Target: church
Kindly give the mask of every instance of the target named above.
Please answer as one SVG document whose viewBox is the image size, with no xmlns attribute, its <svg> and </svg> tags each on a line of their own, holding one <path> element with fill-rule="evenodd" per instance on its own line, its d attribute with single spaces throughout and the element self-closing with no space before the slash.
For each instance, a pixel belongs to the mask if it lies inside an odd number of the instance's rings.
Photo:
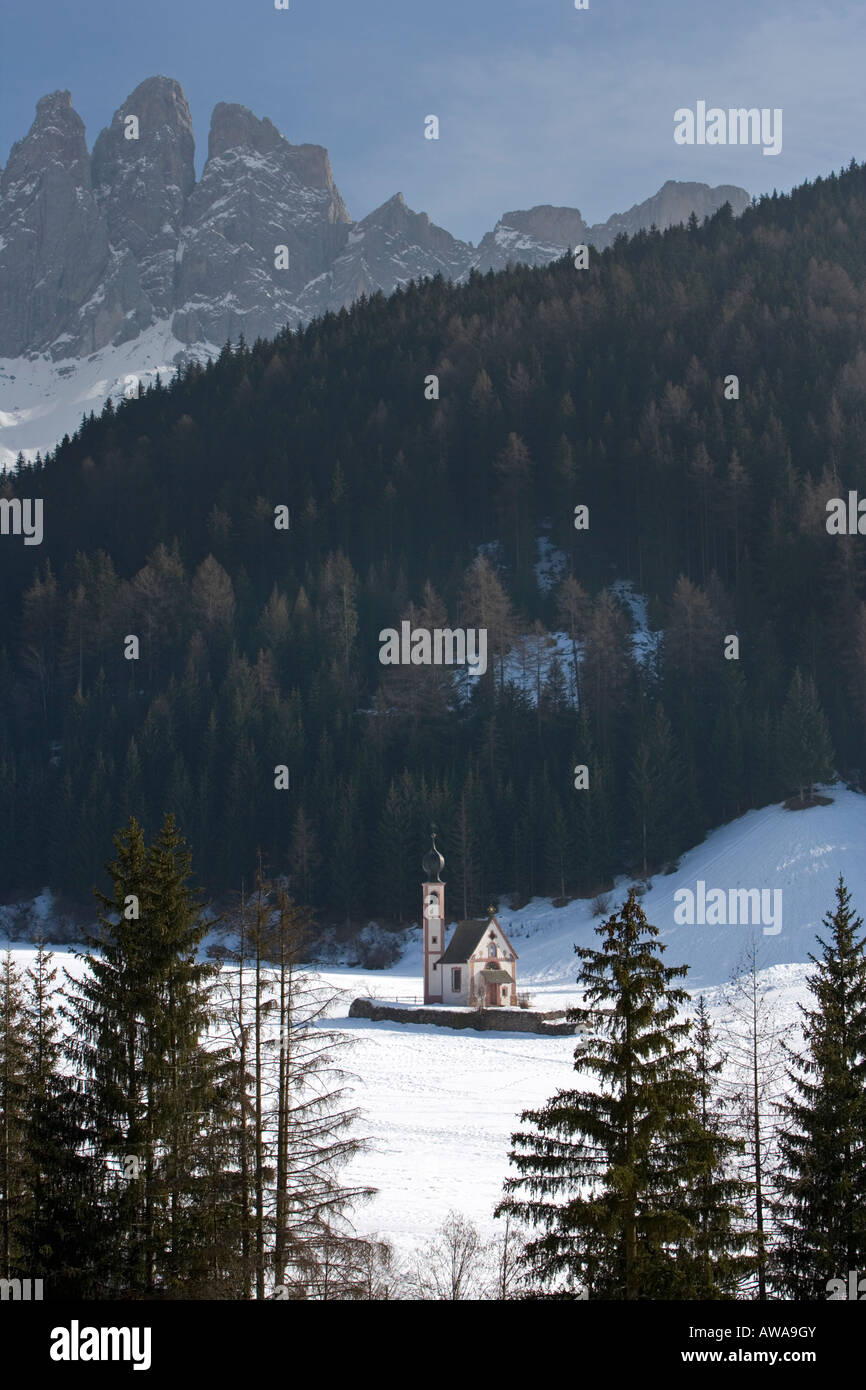
<svg viewBox="0 0 866 1390">
<path fill-rule="evenodd" d="M 445 941 L 445 886 L 441 876 L 445 860 L 437 846 L 434 831 L 431 850 L 421 860 L 426 880 L 422 884 L 424 1004 L 479 1005 L 484 1007 L 517 1005 L 516 966 L 517 955 L 490 908 L 486 919 L 461 921 L 456 926 L 447 948 Z"/>
</svg>

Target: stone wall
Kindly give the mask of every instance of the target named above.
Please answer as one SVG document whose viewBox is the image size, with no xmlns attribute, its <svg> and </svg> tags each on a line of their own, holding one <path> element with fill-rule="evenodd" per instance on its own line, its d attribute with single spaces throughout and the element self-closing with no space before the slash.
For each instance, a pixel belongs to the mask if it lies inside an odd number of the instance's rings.
<svg viewBox="0 0 866 1390">
<path fill-rule="evenodd" d="M 354 999 L 349 1010 L 350 1017 L 407 1024 L 433 1024 L 437 1026 L 480 1031 L 508 1031 L 541 1034 L 551 1036 L 572 1036 L 581 1031 L 580 1024 L 565 1022 L 565 1011 L 541 1012 L 511 1007 L 492 1007 L 481 1010 L 451 1009 L 440 1006 L 418 1007 L 381 1003 L 369 998 Z"/>
</svg>

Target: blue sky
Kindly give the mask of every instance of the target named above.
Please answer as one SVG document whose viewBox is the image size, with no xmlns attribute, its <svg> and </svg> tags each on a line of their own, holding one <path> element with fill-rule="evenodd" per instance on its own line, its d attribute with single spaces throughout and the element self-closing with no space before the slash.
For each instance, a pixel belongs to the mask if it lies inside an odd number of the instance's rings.
<svg viewBox="0 0 866 1390">
<path fill-rule="evenodd" d="M 272 0 L 3 0 L 0 27 L 0 163 L 29 127 L 39 95 L 67 87 L 86 126 L 89 145 L 137 83 L 154 73 L 175 77 L 183 85 L 194 116 L 199 169 L 206 154 L 209 114 L 217 100 L 237 101 L 270 118 L 291 141 L 324 144 L 351 216 L 361 217 L 396 192 L 454 234 L 476 242 L 504 211 L 544 202 L 578 207 L 588 221 L 598 221 L 649 196 L 668 178 L 739 184 L 753 193 L 785 189 L 866 155 L 866 5 L 860 0 L 822 5 L 799 0 L 727 0 L 590 0 L 590 10 L 577 12 L 572 0 L 290 0 L 290 11 L 276 11 Z M 752 146 L 686 147 L 673 143 L 674 110 L 701 101 L 716 105 L 783 108 L 783 152 L 771 158 Z M 423 139 L 423 120 L 430 113 L 440 116 L 441 139 Z"/>
</svg>

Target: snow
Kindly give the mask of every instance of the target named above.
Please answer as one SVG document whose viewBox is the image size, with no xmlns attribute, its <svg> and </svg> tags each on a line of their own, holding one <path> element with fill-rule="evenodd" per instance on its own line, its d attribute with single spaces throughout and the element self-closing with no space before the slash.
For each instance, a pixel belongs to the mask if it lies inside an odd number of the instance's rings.
<svg viewBox="0 0 866 1390">
<path fill-rule="evenodd" d="M 535 565 L 536 580 L 538 588 L 541 593 L 548 593 L 558 585 L 564 576 L 567 566 L 567 558 L 563 551 L 553 545 L 548 537 L 542 534 L 537 539 L 538 560 Z"/>
<path fill-rule="evenodd" d="M 661 634 L 651 630 L 649 624 L 646 597 L 635 593 L 633 586 L 628 580 L 617 580 L 610 586 L 611 592 L 627 609 L 633 626 L 632 635 L 633 655 L 638 664 L 644 666 L 652 666 L 657 659 Z"/>
<path fill-rule="evenodd" d="M 55 361 L 46 356 L 12 359 L 0 357 L 0 471 L 13 465 L 20 450 L 28 460 L 53 448 L 66 432 L 72 436 L 80 425 L 82 416 L 93 411 L 98 415 L 109 396 L 117 403 L 128 393 L 130 381 L 151 385 L 158 373 L 165 383 L 174 375 L 178 359 L 194 357 L 203 362 L 220 350 L 211 344 L 184 345 L 172 333 L 169 320 L 163 320 L 124 345 L 105 348 L 86 358 L 67 358 Z"/>
<path fill-rule="evenodd" d="M 385 1234 L 404 1252 L 428 1238 L 453 1206 L 471 1216 L 488 1237 L 498 1233 L 492 1214 L 508 1172 L 509 1136 L 518 1128 L 520 1110 L 539 1106 L 558 1089 L 588 1082 L 574 1073 L 575 1039 L 522 1034 L 453 1032 L 432 1026 L 351 1020 L 338 1010 L 334 1023 L 355 1043 L 347 1064 L 359 1079 L 354 1099 L 364 1112 L 360 1130 L 371 1137 L 373 1148 L 354 1162 L 351 1175 L 380 1188 L 375 1201 L 357 1214 L 359 1230 Z M 761 981 L 777 1005 L 781 1023 L 796 1023 L 799 1003 L 807 999 L 808 952 L 818 953 L 815 934 L 832 905 L 838 873 L 844 874 L 856 907 L 866 916 L 866 864 L 859 849 L 866 831 L 866 797 L 834 787 L 832 805 L 792 813 L 771 805 L 719 829 L 683 857 L 674 875 L 657 877 L 641 900 L 649 921 L 659 927 L 667 964 L 689 963 L 686 986 L 694 992 L 705 990 L 711 1015 L 718 1021 L 727 1014 L 722 992 L 752 935 L 750 926 L 694 927 L 675 925 L 673 892 L 703 879 L 709 887 L 782 887 L 784 908 L 782 932 L 772 938 L 755 929 Z M 591 904 L 581 900 L 559 909 L 538 898 L 515 913 L 503 907 L 497 915 L 518 954 L 518 985 L 530 991 L 534 1006 L 553 1010 L 579 1002 L 574 946 L 598 944 Z M 410 996 L 421 994 L 421 950 L 416 939 L 404 961 L 386 972 L 327 971 L 324 978 L 353 994 Z M 610 911 L 623 902 L 631 882 L 623 878 L 610 895 Z"/>
<path fill-rule="evenodd" d="M 448 1029 L 428 1025 L 375 1022 L 347 1017 L 351 999 L 367 992 L 383 999 L 421 995 L 421 947 L 418 930 L 411 931 L 403 959 L 385 972 L 325 966 L 318 974 L 342 994 L 329 1022 L 352 1044 L 344 1063 L 351 1075 L 349 1100 L 361 1110 L 357 1133 L 369 1138 L 370 1147 L 355 1159 L 346 1176 L 380 1189 L 375 1199 L 355 1213 L 358 1231 L 388 1237 L 403 1255 L 431 1236 L 452 1207 L 472 1217 L 487 1237 L 498 1234 L 492 1215 L 508 1171 L 508 1150 L 522 1110 L 542 1105 L 557 1089 L 588 1083 L 574 1072 L 575 1038 Z M 688 963 L 687 988 L 705 993 L 712 1016 L 725 1018 L 724 988 L 754 932 L 761 981 L 785 1022 L 796 1022 L 798 1003 L 807 999 L 808 953 L 819 953 L 815 936 L 834 901 L 835 884 L 841 871 L 860 913 L 866 916 L 866 860 L 861 853 L 866 827 L 866 797 L 839 787 L 825 788 L 833 803 L 794 813 L 772 804 L 716 830 L 683 857 L 673 874 L 657 876 L 641 900 L 649 921 L 659 928 L 667 964 Z M 503 904 L 497 915 L 518 954 L 518 986 L 531 994 L 533 1006 L 553 1010 L 579 1002 L 575 945 L 596 945 L 599 921 L 587 899 L 556 909 L 549 900 L 535 899 L 515 912 Z M 782 888 L 782 931 L 766 937 L 759 926 L 681 926 L 674 923 L 675 890 L 694 887 L 700 879 L 710 888 Z M 610 894 L 606 915 L 624 901 L 631 881 L 622 877 Z M 81 965 L 63 948 L 56 962 L 77 973 Z M 33 947 L 22 942 L 15 950 L 23 966 L 32 959 Z M 40 895 L 38 915 L 45 916 L 46 893 Z"/>
</svg>

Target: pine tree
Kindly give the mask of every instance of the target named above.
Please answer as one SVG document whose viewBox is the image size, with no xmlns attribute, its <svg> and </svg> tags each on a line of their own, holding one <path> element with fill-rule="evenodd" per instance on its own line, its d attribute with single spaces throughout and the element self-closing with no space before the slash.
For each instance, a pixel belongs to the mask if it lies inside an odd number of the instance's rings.
<svg viewBox="0 0 866 1390">
<path fill-rule="evenodd" d="M 81 1108 L 70 1077 L 62 1070 L 63 1046 L 54 1002 L 57 973 L 52 956 L 40 938 L 35 960 L 26 972 L 24 1013 L 27 1033 L 24 1226 L 22 1236 L 21 1266 L 29 1278 L 43 1278 L 46 1298 L 99 1298 L 111 1265 L 113 1252 L 105 1221 L 105 1168 L 87 1149 L 81 1122 Z"/>
<path fill-rule="evenodd" d="M 632 812 L 643 875 L 673 857 L 681 847 L 681 816 L 683 772 L 670 724 L 661 705 L 657 705 L 651 716 L 640 702 L 641 725 L 630 771 Z"/>
<path fill-rule="evenodd" d="M 65 1012 L 75 1028 L 67 1049 L 85 1096 L 88 1138 L 96 1155 L 109 1165 L 114 1179 L 113 1219 L 117 1242 L 115 1282 L 119 1293 L 149 1296 L 168 1293 L 178 1297 L 214 1296 L 214 1281 L 234 1279 L 236 1240 L 233 1228 L 203 1209 L 207 1197 L 219 1207 L 224 1200 L 203 1157 L 211 1157 L 213 1128 L 220 1125 L 224 1104 L 219 1082 L 224 1059 L 206 1045 L 212 1014 L 209 986 L 217 967 L 199 962 L 197 952 L 209 923 L 189 891 L 190 856 L 169 815 L 150 850 L 135 820 L 114 838 L 118 856 L 108 867 L 114 885 L 111 897 L 99 892 L 101 936 L 91 939 L 86 973 L 79 982 L 68 978 L 72 998 Z M 217 1251 L 208 1243 L 216 1229 L 226 1241 Z"/>
<path fill-rule="evenodd" d="M 798 788 L 800 802 L 804 805 L 806 788 L 811 801 L 815 783 L 829 779 L 833 772 L 834 754 L 827 723 L 812 678 L 804 680 L 798 668 L 792 679 L 781 717 L 780 738 L 781 773 L 789 789 Z"/>
<path fill-rule="evenodd" d="M 27 1076 L 27 1042 L 22 979 L 8 946 L 0 970 L 0 1278 L 17 1277 L 20 1266 L 22 1229 L 26 1188 L 25 1177 L 26 1094 Z"/>
<path fill-rule="evenodd" d="M 115 837 L 117 858 L 107 866 L 113 882 L 113 896 L 96 895 L 104 910 L 100 915 L 101 935 L 91 940 L 92 952 L 78 955 L 87 965 L 80 981 L 66 973 L 68 1000 L 61 1012 L 71 1026 L 66 1055 L 75 1071 L 82 1099 L 86 1138 L 94 1154 L 110 1168 L 113 1184 L 110 1216 L 118 1243 L 115 1265 L 114 1288 L 124 1291 L 150 1292 L 154 1285 L 150 1203 L 137 1176 L 125 1179 L 125 1174 L 137 1174 L 150 1141 L 144 1079 L 145 1034 L 141 1015 L 146 1007 L 146 982 L 149 969 L 146 957 L 147 898 L 145 893 L 146 847 L 142 829 L 132 817 L 126 829 Z"/>
<path fill-rule="evenodd" d="M 829 1278 L 847 1279 L 848 1271 L 866 1269 L 866 957 L 861 920 L 854 912 L 850 894 L 841 875 L 836 890 L 836 907 L 823 918 L 830 939 L 818 938 L 822 957 L 808 956 L 815 968 L 807 979 L 815 1007 L 802 1006 L 804 1051 L 798 1055 L 788 1048 L 793 1065 L 787 1070 L 794 1096 L 782 1105 L 786 1126 L 780 1138 L 782 1164 L 779 1176 L 779 1239 L 774 1262 L 777 1287 L 786 1297 L 824 1299 Z"/>
<path fill-rule="evenodd" d="M 191 855 L 170 814 L 165 816 L 160 832 L 148 851 L 145 874 L 148 897 L 148 945 L 151 974 L 146 1002 L 147 1051 L 143 1059 L 154 1148 L 144 1156 L 149 1165 L 154 1154 L 162 1243 L 156 1254 L 155 1271 L 160 1287 L 178 1297 L 232 1297 L 236 1290 L 238 1262 L 238 1229 L 232 1218 L 231 1183 L 226 1183 L 214 1147 L 214 1137 L 223 1133 L 223 1161 L 230 1152 L 225 1131 L 231 1094 L 227 1087 L 230 1061 L 225 1051 L 211 1045 L 216 1020 L 213 994 L 218 968 L 199 959 L 202 940 L 212 924 L 190 889 Z"/>
<path fill-rule="evenodd" d="M 689 1254 L 700 1240 L 695 1199 L 690 1194 L 701 1176 L 717 1167 L 724 1149 L 715 1133 L 701 1122 L 700 1095 L 689 1038 L 690 1024 L 676 1015 L 689 996 L 672 982 L 686 975 L 686 967 L 665 967 L 660 956 L 664 949 L 632 890 L 623 908 L 595 930 L 602 938 L 602 950 L 577 947 L 588 1010 L 572 1010 L 571 1017 L 595 1018 L 599 1025 L 592 1043 L 575 1053 L 575 1069 L 596 1073 L 601 1089 L 561 1091 L 540 1110 L 522 1114 L 535 1130 L 516 1134 L 511 1159 L 520 1175 L 506 1181 L 506 1198 L 498 1208 L 545 1232 L 528 1243 L 525 1257 L 538 1287 L 566 1296 L 583 1286 L 592 1297 L 625 1299 L 705 1296 L 707 1273 Z M 705 1239 L 711 1282 L 728 1279 L 722 1262 L 731 1243 L 721 1222 L 711 1248 Z"/>
</svg>

